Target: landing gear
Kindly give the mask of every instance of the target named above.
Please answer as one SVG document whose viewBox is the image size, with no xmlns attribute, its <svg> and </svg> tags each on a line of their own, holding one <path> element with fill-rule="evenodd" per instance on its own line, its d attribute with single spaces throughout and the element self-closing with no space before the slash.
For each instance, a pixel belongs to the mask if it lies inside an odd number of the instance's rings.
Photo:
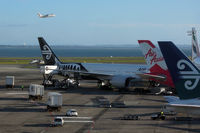
<svg viewBox="0 0 200 133">
<path fill-rule="evenodd" d="M 68 78 L 69 79 L 66 79 L 59 81 L 55 87 L 60 88 L 76 88 L 80 85 L 79 84 L 78 80 L 76 80 Z"/>
<path fill-rule="evenodd" d="M 112 89 L 112 85 L 107 81 L 103 81 L 99 80 L 97 84 L 98 86 L 98 88 L 103 89 L 104 89 L 108 90 L 109 88 L 109 90 Z"/>
<path fill-rule="evenodd" d="M 160 85 L 160 83 L 155 81 L 148 81 L 150 82 L 150 86 L 155 87 L 159 87 Z"/>
<path fill-rule="evenodd" d="M 48 75 L 43 74 L 43 83 L 42 83 L 45 87 L 52 86 L 53 86 L 55 81 L 52 80 L 53 75 L 52 74 Z"/>
</svg>

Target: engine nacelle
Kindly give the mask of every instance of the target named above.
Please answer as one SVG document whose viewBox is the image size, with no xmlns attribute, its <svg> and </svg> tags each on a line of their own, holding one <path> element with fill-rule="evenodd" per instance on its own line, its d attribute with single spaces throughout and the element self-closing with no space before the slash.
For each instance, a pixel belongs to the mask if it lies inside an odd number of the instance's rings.
<svg viewBox="0 0 200 133">
<path fill-rule="evenodd" d="M 119 88 L 123 88 L 127 87 L 128 84 L 127 81 L 129 78 L 130 77 L 124 76 L 118 75 L 120 76 L 115 76 L 110 80 L 110 84 L 114 87 Z"/>
</svg>

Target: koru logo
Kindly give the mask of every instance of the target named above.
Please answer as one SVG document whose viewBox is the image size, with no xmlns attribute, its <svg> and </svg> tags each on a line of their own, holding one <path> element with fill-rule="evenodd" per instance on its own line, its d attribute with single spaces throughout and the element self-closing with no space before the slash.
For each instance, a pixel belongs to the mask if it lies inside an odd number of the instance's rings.
<svg viewBox="0 0 200 133">
<path fill-rule="evenodd" d="M 46 45 L 43 46 L 42 54 L 47 56 L 44 57 L 48 60 L 51 58 L 52 52 L 51 52 L 49 47 Z"/>
<path fill-rule="evenodd" d="M 187 90 L 191 90 L 195 89 L 199 82 L 200 78 L 200 73 L 195 68 L 192 64 L 187 61 L 182 59 L 183 60 L 179 60 L 177 63 L 177 68 L 182 71 L 179 72 L 181 76 L 179 77 L 182 79 L 189 79 L 185 81 L 184 86 Z M 186 68 L 186 66 L 190 68 L 192 70 L 187 71 L 189 70 L 185 70 Z M 194 80 L 196 81 L 193 81 Z"/>
</svg>

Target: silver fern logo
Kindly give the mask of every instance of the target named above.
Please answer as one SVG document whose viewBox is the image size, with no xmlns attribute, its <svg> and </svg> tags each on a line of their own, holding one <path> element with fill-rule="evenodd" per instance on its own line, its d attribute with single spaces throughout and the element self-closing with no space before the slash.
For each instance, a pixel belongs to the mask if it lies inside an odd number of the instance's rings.
<svg viewBox="0 0 200 133">
<path fill-rule="evenodd" d="M 177 63 L 177 68 L 182 71 L 178 72 L 181 74 L 180 78 L 185 79 L 189 79 L 185 81 L 184 86 L 187 90 L 191 90 L 195 89 L 199 82 L 200 78 L 199 72 L 198 72 L 192 64 L 187 61 L 182 59 L 183 60 L 179 60 Z M 189 70 L 185 70 L 186 68 L 186 66 L 190 68 L 192 70 L 187 71 Z"/>
<path fill-rule="evenodd" d="M 48 60 L 51 58 L 52 53 L 50 49 L 47 45 L 44 45 L 43 47 L 42 54 L 47 56 L 44 57 Z"/>
</svg>

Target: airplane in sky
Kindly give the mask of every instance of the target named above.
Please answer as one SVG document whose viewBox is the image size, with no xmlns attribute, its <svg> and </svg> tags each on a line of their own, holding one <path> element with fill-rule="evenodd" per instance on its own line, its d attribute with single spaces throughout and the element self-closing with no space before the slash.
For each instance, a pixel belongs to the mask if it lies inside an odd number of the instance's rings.
<svg viewBox="0 0 200 133">
<path fill-rule="evenodd" d="M 42 18 L 55 17 L 55 14 L 49 14 L 43 15 L 39 13 L 36 14 L 41 18 Z"/>
<path fill-rule="evenodd" d="M 167 106 L 166 104 L 166 109 L 169 110 L 174 111 L 178 113 L 184 113 L 190 116 L 196 115 L 200 115 L 200 81 L 200 70 L 193 64 L 191 60 L 186 57 L 172 42 L 165 41 L 163 42 L 158 42 L 161 51 L 164 58 L 169 71 L 178 94 L 178 97 L 172 96 L 165 96 L 165 97 L 168 102 Z"/>
<path fill-rule="evenodd" d="M 110 87 L 110 86 L 118 88 L 126 88 L 139 82 L 141 82 L 145 85 L 149 87 L 151 85 L 149 84 L 154 85 L 155 81 L 151 80 L 149 80 L 153 78 L 159 80 L 165 80 L 165 77 L 149 73 L 149 68 L 147 65 L 135 64 L 117 64 L 95 63 L 64 63 L 59 60 L 51 49 L 50 47 L 42 37 L 39 37 L 38 40 L 40 45 L 41 51 L 46 67 L 47 68 L 44 69 L 49 70 L 50 77 L 49 75 L 47 79 L 53 78 L 52 77 L 52 75 L 58 74 L 66 77 L 66 79 L 74 79 L 77 83 L 79 79 L 93 79 L 98 80 L 99 84 L 99 86 L 103 86 Z"/>
</svg>

